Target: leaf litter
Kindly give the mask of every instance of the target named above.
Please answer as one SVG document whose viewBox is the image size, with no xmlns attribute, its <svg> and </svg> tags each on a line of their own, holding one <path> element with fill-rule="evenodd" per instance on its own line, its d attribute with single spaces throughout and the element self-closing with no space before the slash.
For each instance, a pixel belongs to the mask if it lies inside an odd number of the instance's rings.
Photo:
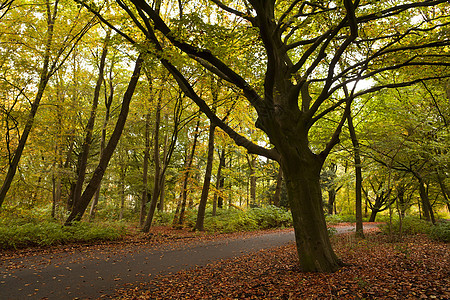
<svg viewBox="0 0 450 300">
<path fill-rule="evenodd" d="M 448 244 L 430 240 L 424 235 L 407 236 L 401 241 L 391 242 L 389 237 L 378 233 L 368 233 L 365 239 L 358 239 L 352 234 L 346 234 L 333 237 L 333 244 L 336 252 L 346 265 L 336 272 L 329 274 L 302 272 L 299 268 L 295 245 L 291 244 L 242 256 L 234 259 L 224 260 L 201 267 L 197 267 L 166 276 L 158 276 L 149 283 L 124 288 L 118 291 L 114 298 L 127 299 L 450 299 L 450 248 Z"/>
</svg>

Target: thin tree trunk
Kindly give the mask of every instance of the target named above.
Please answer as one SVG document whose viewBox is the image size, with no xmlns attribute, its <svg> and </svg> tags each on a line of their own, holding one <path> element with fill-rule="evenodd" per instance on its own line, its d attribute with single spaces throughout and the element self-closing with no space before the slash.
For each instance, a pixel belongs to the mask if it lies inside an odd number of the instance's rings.
<svg viewBox="0 0 450 300">
<path fill-rule="evenodd" d="M 214 139 L 215 125 L 211 122 L 209 128 L 208 145 L 207 162 L 206 167 L 205 174 L 199 206 L 197 216 L 196 224 L 194 230 L 204 231 L 204 221 L 206 206 L 208 198 L 209 191 L 211 178 L 213 164 L 214 150 Z"/>
<path fill-rule="evenodd" d="M 431 221 L 434 225 L 435 224 L 435 220 L 433 211 L 429 200 L 428 193 L 427 193 L 424 180 L 419 176 L 418 175 L 416 176 L 419 181 L 419 193 L 422 203 L 422 205 L 424 216 L 427 221 Z"/>
<path fill-rule="evenodd" d="M 102 130 L 100 149 L 100 158 L 103 153 L 105 148 L 106 140 L 107 127 L 110 117 L 111 106 L 113 101 L 114 94 L 114 90 L 112 78 L 112 70 L 113 66 L 112 64 L 110 70 L 109 91 L 109 95 L 105 99 L 105 106 L 106 110 Z M 101 188 L 101 181 L 99 186 L 94 196 L 90 210 L 89 215 L 89 219 L 92 220 L 94 219 L 97 206 L 99 199 Z"/>
<path fill-rule="evenodd" d="M 187 160 L 184 177 L 183 184 L 182 195 L 182 199 L 179 217 L 177 221 L 178 226 L 181 226 L 184 222 L 188 191 L 187 190 L 189 177 L 190 175 L 190 170 L 192 166 L 193 161 L 198 138 L 199 134 L 199 131 L 200 119 L 198 119 L 196 124 L 194 136 L 191 153 L 190 154 L 187 158 Z"/>
<path fill-rule="evenodd" d="M 251 205 L 257 205 L 256 200 L 256 179 L 255 172 L 256 164 L 256 160 L 255 156 L 251 155 L 247 155 L 247 159 L 250 171 L 250 197 Z"/>
<path fill-rule="evenodd" d="M 103 154 L 102 155 L 91 179 L 83 193 L 80 199 L 79 204 L 70 214 L 65 223 L 66 225 L 70 225 L 74 221 L 80 221 L 88 205 L 95 193 L 104 175 L 106 169 L 113 154 L 121 135 L 128 115 L 130 103 L 139 78 L 143 60 L 140 54 L 136 61 L 134 70 L 126 91 L 123 97 L 121 110 L 113 132 Z"/>
<path fill-rule="evenodd" d="M 34 120 L 36 114 L 41 100 L 48 82 L 52 74 L 53 70 L 49 70 L 49 63 L 50 61 L 52 44 L 53 40 L 54 28 L 57 12 L 58 1 L 54 2 L 53 12 L 51 9 L 49 0 L 46 1 L 47 11 L 47 38 L 45 46 L 45 50 L 42 68 L 40 72 L 40 78 L 36 95 L 27 118 L 24 129 L 20 138 L 12 159 L 9 164 L 7 173 L 5 177 L 4 181 L 0 190 L 0 207 L 1 207 L 15 175 L 26 143 L 33 126 Z"/>
<path fill-rule="evenodd" d="M 146 220 L 142 229 L 143 232 L 149 232 L 152 222 L 157 203 L 159 196 L 161 185 L 161 178 L 160 155 L 159 151 L 160 149 L 159 140 L 160 124 L 161 102 L 161 95 L 158 99 L 158 101 L 155 116 L 154 142 L 154 185 L 152 197 L 150 202 L 150 206 L 147 215 Z"/>
<path fill-rule="evenodd" d="M 355 183 L 355 203 L 356 225 L 356 232 L 355 232 L 357 236 L 363 238 L 364 236 L 363 230 L 362 209 L 362 170 L 360 154 L 360 148 L 358 140 L 356 134 L 351 114 L 349 114 L 347 118 L 347 122 L 353 147 L 353 151 L 355 166 L 355 176 L 356 174 Z"/>
<path fill-rule="evenodd" d="M 144 151 L 142 180 L 143 188 L 141 201 L 140 206 L 140 216 L 139 221 L 140 219 L 139 225 L 142 229 L 145 219 L 145 209 L 148 199 L 148 168 L 150 153 L 150 113 L 147 113 L 145 117 L 145 147 Z"/>
<path fill-rule="evenodd" d="M 90 113 L 90 116 L 85 129 L 86 133 L 79 161 L 77 179 L 75 186 L 72 202 L 72 206 L 77 206 L 82 192 L 83 186 L 85 179 L 88 159 L 91 145 L 93 140 L 93 131 L 95 123 L 100 92 L 101 87 L 104 80 L 104 71 L 110 36 L 110 31 L 108 31 L 104 43 L 100 60 L 98 78 L 96 83 L 92 105 Z"/>
<path fill-rule="evenodd" d="M 123 219 L 125 206 L 125 182 L 126 170 L 127 168 L 122 164 L 120 172 L 120 181 L 119 185 L 120 189 L 119 191 L 120 197 L 120 206 L 119 221 Z"/>
<path fill-rule="evenodd" d="M 283 168 L 279 167 L 276 184 L 275 191 L 273 199 L 273 205 L 279 207 L 280 205 L 281 192 L 282 180 L 283 179 L 282 174 L 282 169 Z"/>
<path fill-rule="evenodd" d="M 158 211 L 162 212 L 163 211 L 164 211 L 165 204 L 164 199 L 165 201 L 165 173 L 164 171 L 161 175 L 161 187 L 159 200 L 158 205 Z M 166 159 L 168 152 L 168 136 L 167 132 L 165 133 L 163 150 L 164 164 L 163 169 L 166 169 L 166 164 L 168 163 Z M 165 115 L 165 125 L 166 123 L 167 125 L 168 121 L 167 115 Z"/>
<path fill-rule="evenodd" d="M 222 191 L 224 181 L 222 177 L 222 169 L 225 165 L 225 148 L 222 148 L 222 150 L 219 156 L 219 164 L 217 172 L 216 181 L 216 190 L 214 194 L 213 211 L 212 215 L 215 216 L 216 214 L 217 207 L 222 208 L 222 197 L 219 195 Z"/>
</svg>

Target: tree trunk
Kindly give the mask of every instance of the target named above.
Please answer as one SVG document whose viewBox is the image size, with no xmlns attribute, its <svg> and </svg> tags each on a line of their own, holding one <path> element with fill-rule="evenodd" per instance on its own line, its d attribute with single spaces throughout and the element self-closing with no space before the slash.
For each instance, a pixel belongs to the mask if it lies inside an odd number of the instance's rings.
<svg viewBox="0 0 450 300">
<path fill-rule="evenodd" d="M 334 214 L 334 207 L 336 196 L 337 193 L 335 187 L 334 189 L 334 186 L 327 190 L 328 194 L 328 199 L 327 208 L 329 216 Z"/>
<path fill-rule="evenodd" d="M 165 208 L 165 181 L 166 175 L 165 177 L 165 172 L 166 171 L 162 172 L 160 182 L 161 180 L 161 186 L 159 199 L 158 206 L 158 211 L 162 212 Z M 167 162 L 168 148 L 168 134 L 166 131 L 164 139 L 163 154 L 164 161 L 163 164 L 163 169 L 164 171 L 167 167 L 168 161 Z M 165 124 L 168 124 L 168 119 L 167 115 L 164 116 Z"/>
<path fill-rule="evenodd" d="M 112 78 L 112 73 L 113 65 L 111 64 L 110 72 L 109 89 L 109 96 L 105 100 L 105 106 L 106 110 L 102 130 L 101 140 L 100 147 L 100 158 L 104 151 L 106 140 L 107 127 L 110 117 L 111 107 L 114 95 L 114 90 Z M 89 215 L 89 219 L 92 220 L 94 219 L 100 194 L 101 188 L 101 181 L 95 194 L 90 210 Z"/>
<path fill-rule="evenodd" d="M 255 206 L 257 205 L 256 200 L 256 177 L 255 173 L 256 163 L 256 159 L 254 155 L 247 155 L 247 159 L 250 171 L 249 179 L 250 185 L 250 199 L 251 205 Z"/>
<path fill-rule="evenodd" d="M 190 174 L 190 170 L 192 166 L 194 156 L 198 138 L 199 134 L 199 131 L 200 119 L 198 119 L 196 124 L 194 136 L 191 153 L 188 155 L 187 160 L 185 166 L 185 172 L 183 182 L 182 193 L 182 197 L 180 211 L 178 220 L 176 222 L 177 225 L 180 226 L 184 223 L 185 214 L 187 199 L 188 189 L 187 191 L 188 186 L 188 182 Z"/>
<path fill-rule="evenodd" d="M 78 204 L 68 217 L 65 223 L 66 225 L 70 225 L 74 221 L 80 221 L 88 205 L 95 193 L 104 175 L 105 171 L 114 152 L 123 130 L 128 115 L 130 103 L 139 78 L 143 60 L 140 54 L 136 61 L 134 70 L 126 91 L 123 97 L 122 106 L 113 132 L 103 154 L 102 155 L 91 179 L 83 193 Z"/>
<path fill-rule="evenodd" d="M 213 211 L 213 216 L 215 216 L 217 207 L 222 208 L 223 204 L 223 199 L 221 195 L 220 196 L 224 183 L 224 179 L 222 176 L 222 169 L 225 165 L 225 149 L 224 147 L 219 155 L 219 164 L 217 172 L 216 181 L 216 190 L 214 194 Z"/>
<path fill-rule="evenodd" d="M 371 214 L 369 218 L 369 222 L 375 222 L 376 216 L 379 211 L 380 210 L 378 210 L 374 208 L 371 209 Z"/>
<path fill-rule="evenodd" d="M 363 230 L 362 209 L 362 170 L 360 154 L 360 148 L 353 122 L 351 114 L 349 114 L 347 118 L 348 127 L 353 147 L 353 153 L 355 165 L 355 176 L 356 174 L 355 183 L 355 203 L 356 225 L 356 232 L 355 232 L 357 236 L 363 238 L 364 236 Z"/>
<path fill-rule="evenodd" d="M 214 139 L 215 125 L 211 122 L 209 127 L 208 146 L 207 161 L 204 180 L 202 190 L 200 201 L 198 209 L 196 224 L 194 230 L 204 231 L 204 223 L 205 211 L 208 198 L 209 191 L 212 171 L 213 164 L 214 150 Z"/>
<path fill-rule="evenodd" d="M 5 199 L 15 175 L 26 143 L 33 126 L 35 116 L 46 87 L 51 75 L 54 70 L 49 70 L 49 65 L 53 39 L 54 27 L 57 11 L 58 2 L 55 2 L 53 12 L 50 9 L 50 2 L 46 0 L 47 10 L 47 38 L 45 46 L 45 50 L 42 68 L 40 72 L 40 78 L 35 98 L 31 106 L 22 135 L 21 135 L 16 149 L 14 152 L 13 157 L 9 164 L 7 173 L 5 177 L 4 181 L 0 190 L 0 207 L 1 207 Z"/>
<path fill-rule="evenodd" d="M 102 84 L 104 80 L 104 71 L 110 36 L 110 31 L 108 31 L 104 43 L 100 60 L 98 77 L 94 91 L 94 95 L 89 118 L 85 129 L 86 135 L 83 144 L 82 150 L 80 156 L 78 168 L 77 180 L 75 185 L 72 202 L 72 206 L 77 206 L 81 195 L 86 174 L 87 164 L 89 156 L 90 148 L 93 140 L 92 136 L 96 118 L 98 103 L 100 95 L 100 91 Z"/>
<path fill-rule="evenodd" d="M 291 156 L 290 159 L 282 158 L 281 163 L 285 180 L 294 224 L 295 236 L 301 269 L 305 271 L 333 272 L 337 270 L 342 264 L 332 249 L 327 230 L 323 209 L 320 182 L 320 175 L 321 163 L 316 159 L 310 157 L 305 158 L 300 156 L 295 157 Z"/>
<path fill-rule="evenodd" d="M 143 163 L 143 167 L 142 180 L 143 188 L 141 201 L 140 206 L 140 210 L 139 227 L 142 228 L 145 220 L 145 209 L 148 199 L 148 168 L 150 153 L 150 113 L 147 113 L 145 117 L 145 145 Z"/>
<path fill-rule="evenodd" d="M 427 221 L 431 221 L 434 225 L 435 224 L 435 220 L 433 211 L 429 200 L 428 193 L 427 193 L 424 180 L 419 176 L 420 177 L 415 176 L 418 178 L 419 182 L 419 194 L 421 199 L 423 211 L 424 216 Z"/>
<path fill-rule="evenodd" d="M 150 206 L 147 215 L 146 220 L 142 229 L 143 232 L 149 232 L 150 230 L 156 207 L 160 192 L 161 184 L 161 175 L 159 145 L 160 120 L 161 110 L 161 100 L 162 102 L 161 95 L 158 99 L 158 101 L 155 116 L 154 142 L 154 185 L 153 189 L 152 198 L 150 202 Z"/>
<path fill-rule="evenodd" d="M 282 176 L 282 169 L 283 168 L 279 167 L 276 184 L 275 191 L 273 199 L 273 205 L 277 207 L 280 207 L 281 189 L 283 177 Z"/>
</svg>

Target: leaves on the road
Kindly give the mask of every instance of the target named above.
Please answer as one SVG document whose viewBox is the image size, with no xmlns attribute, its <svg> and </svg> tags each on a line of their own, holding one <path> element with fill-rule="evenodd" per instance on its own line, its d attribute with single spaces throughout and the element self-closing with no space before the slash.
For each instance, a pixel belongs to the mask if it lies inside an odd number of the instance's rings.
<svg viewBox="0 0 450 300">
<path fill-rule="evenodd" d="M 348 265 L 333 274 L 303 273 L 298 269 L 296 249 L 293 244 L 269 250 L 263 250 L 256 253 L 231 260 L 227 260 L 166 276 L 158 277 L 149 284 L 121 290 L 119 294 L 122 299 L 294 299 L 450 299 L 450 253 L 449 245 L 429 240 L 424 236 L 409 236 L 402 242 L 389 242 L 387 237 L 377 234 L 369 234 L 366 240 L 357 240 L 351 235 L 338 236 L 334 238 L 334 246 L 337 253 Z"/>
</svg>

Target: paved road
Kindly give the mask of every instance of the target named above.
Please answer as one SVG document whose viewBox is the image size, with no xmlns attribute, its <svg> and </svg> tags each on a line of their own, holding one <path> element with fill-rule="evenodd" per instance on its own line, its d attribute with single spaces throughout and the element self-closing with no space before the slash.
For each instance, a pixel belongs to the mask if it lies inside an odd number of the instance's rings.
<svg viewBox="0 0 450 300">
<path fill-rule="evenodd" d="M 210 242 L 200 242 L 177 247 L 155 250 L 142 245 L 135 245 L 112 252 L 108 251 L 103 252 L 96 249 L 85 248 L 74 253 L 68 253 L 50 254 L 32 257 L 5 260 L 0 263 L 0 300 L 33 299 L 95 299 L 103 295 L 113 294 L 116 289 L 128 284 L 135 284 L 141 282 L 148 282 L 154 275 L 173 273 L 186 268 L 205 265 L 211 262 L 234 257 L 251 252 L 283 245 L 294 241 L 294 234 L 292 230 L 288 232 L 274 232 L 261 235 L 238 239 L 232 239 Z M 354 230 L 351 226 L 337 227 L 338 233 Z"/>
</svg>

